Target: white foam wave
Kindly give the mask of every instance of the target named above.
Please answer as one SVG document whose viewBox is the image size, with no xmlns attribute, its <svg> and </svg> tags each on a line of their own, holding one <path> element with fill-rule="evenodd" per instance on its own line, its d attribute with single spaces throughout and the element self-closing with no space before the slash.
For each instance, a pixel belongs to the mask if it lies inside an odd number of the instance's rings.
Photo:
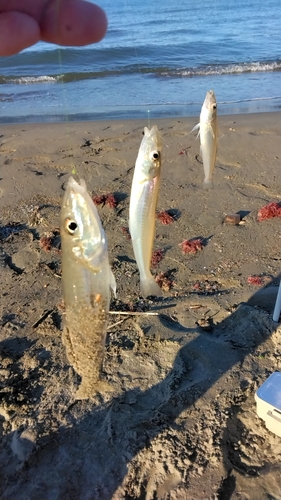
<svg viewBox="0 0 281 500">
<path fill-rule="evenodd" d="M 192 68 L 184 70 L 180 69 L 173 72 L 174 73 L 166 72 L 162 72 L 161 75 L 164 76 L 208 76 L 213 75 L 234 74 L 252 72 L 264 72 L 268 71 L 281 70 L 281 62 L 264 63 L 257 62 L 238 64 L 233 64 L 222 66 L 219 65 L 215 66 L 209 66 L 202 68 Z"/>
<path fill-rule="evenodd" d="M 47 83 L 45 82 L 51 83 L 55 83 L 59 80 L 58 79 L 57 77 L 47 76 L 39 76 L 37 77 L 28 77 L 12 78 L 10 81 L 10 83 L 24 84 L 41 83 Z"/>
</svg>

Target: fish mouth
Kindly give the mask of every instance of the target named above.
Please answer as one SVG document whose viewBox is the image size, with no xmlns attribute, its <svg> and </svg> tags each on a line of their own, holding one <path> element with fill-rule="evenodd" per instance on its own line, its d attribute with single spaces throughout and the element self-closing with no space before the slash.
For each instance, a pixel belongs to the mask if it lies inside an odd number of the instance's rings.
<svg viewBox="0 0 281 500">
<path fill-rule="evenodd" d="M 83 183 L 83 179 L 80 180 L 81 184 L 79 184 L 71 175 L 68 179 L 65 189 L 64 200 L 63 205 L 64 203 L 65 208 L 69 208 L 70 214 L 73 210 L 73 206 L 77 206 L 77 199 L 79 199 L 78 205 L 83 204 L 85 203 L 86 199 L 87 190 Z"/>
<path fill-rule="evenodd" d="M 206 101 L 207 99 L 210 103 L 215 104 L 216 104 L 216 98 L 215 94 L 213 90 L 209 90 L 208 92 L 207 90 L 206 97 Z"/>
<path fill-rule="evenodd" d="M 217 105 L 216 98 L 215 94 L 213 90 L 208 90 L 210 91 L 207 91 L 204 103 L 204 106 L 210 110 L 214 111 L 217 109 Z"/>
<path fill-rule="evenodd" d="M 140 148 L 139 152 L 143 155 L 147 157 L 151 161 L 155 162 L 160 161 L 161 152 L 162 148 L 162 141 L 161 136 L 158 129 L 155 124 L 150 130 L 146 126 L 144 129 L 144 136 Z"/>
</svg>

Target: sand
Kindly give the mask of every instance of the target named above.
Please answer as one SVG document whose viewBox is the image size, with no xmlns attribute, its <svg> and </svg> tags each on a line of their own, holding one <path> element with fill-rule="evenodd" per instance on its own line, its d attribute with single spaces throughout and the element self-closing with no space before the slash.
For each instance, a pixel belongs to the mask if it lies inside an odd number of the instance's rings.
<svg viewBox="0 0 281 500">
<path fill-rule="evenodd" d="M 267 429 L 256 413 L 254 393 L 272 372 L 281 370 L 281 327 L 271 319 L 280 278 L 280 218 L 257 222 L 258 209 L 270 202 L 280 200 L 280 119 L 281 113 L 219 116 L 219 144 L 214 191 L 202 190 L 203 170 L 199 154 L 199 143 L 190 132 L 197 118 L 155 120 L 163 136 L 164 146 L 162 178 L 158 206 L 159 211 L 169 210 L 176 219 L 170 225 L 156 224 L 155 249 L 163 249 L 164 258 L 155 269 L 156 274 L 165 273 L 167 290 L 163 299 L 143 300 L 139 295 L 139 278 L 130 240 L 127 236 L 129 197 L 135 159 L 146 123 L 142 121 L 109 121 L 60 124 L 21 124 L 1 126 L 0 149 L 0 393 L 0 500 L 86 500 L 281 499 L 281 440 Z M 75 400 L 80 378 L 68 361 L 62 339 L 62 311 L 59 215 L 65 182 L 74 165 L 93 195 L 115 193 L 118 207 L 99 206 L 99 212 L 108 238 L 110 261 L 116 278 L 118 295 L 111 305 L 112 310 L 137 310 L 141 314 L 128 316 L 111 315 L 102 377 L 113 387 L 113 392 L 95 395 L 91 400 Z M 205 246 L 195 254 L 184 254 L 180 246 L 183 240 L 201 238 Z M 243 218 L 240 226 L 224 223 L 225 216 L 237 213 Z M 247 281 L 252 274 L 260 277 L 260 286 Z M 145 311 L 158 313 L 146 316 Z"/>
</svg>

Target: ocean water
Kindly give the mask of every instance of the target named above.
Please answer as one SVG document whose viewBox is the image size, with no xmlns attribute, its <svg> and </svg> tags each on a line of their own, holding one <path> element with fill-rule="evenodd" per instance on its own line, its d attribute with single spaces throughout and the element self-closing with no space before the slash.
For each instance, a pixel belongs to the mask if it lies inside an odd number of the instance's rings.
<svg viewBox="0 0 281 500">
<path fill-rule="evenodd" d="M 198 115 L 207 90 L 215 89 L 220 114 L 244 112 L 281 110 L 281 0 L 197 0 L 193 2 L 186 0 L 101 0 L 96 2 L 107 11 L 109 23 L 108 32 L 104 40 L 98 44 L 82 47 L 60 47 L 49 44 L 39 43 L 14 56 L 0 59 L 0 122 L 27 121 L 54 121 L 113 118 L 137 118 Z"/>
</svg>

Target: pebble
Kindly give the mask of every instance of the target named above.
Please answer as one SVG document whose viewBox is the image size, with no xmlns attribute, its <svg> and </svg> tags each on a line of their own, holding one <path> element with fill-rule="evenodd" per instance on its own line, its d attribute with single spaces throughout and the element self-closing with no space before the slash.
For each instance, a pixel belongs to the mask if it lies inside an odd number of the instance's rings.
<svg viewBox="0 0 281 500">
<path fill-rule="evenodd" d="M 229 214 L 231 215 L 226 215 L 224 221 L 229 224 L 238 225 L 240 223 L 241 219 L 241 218 L 239 214 Z"/>
</svg>

